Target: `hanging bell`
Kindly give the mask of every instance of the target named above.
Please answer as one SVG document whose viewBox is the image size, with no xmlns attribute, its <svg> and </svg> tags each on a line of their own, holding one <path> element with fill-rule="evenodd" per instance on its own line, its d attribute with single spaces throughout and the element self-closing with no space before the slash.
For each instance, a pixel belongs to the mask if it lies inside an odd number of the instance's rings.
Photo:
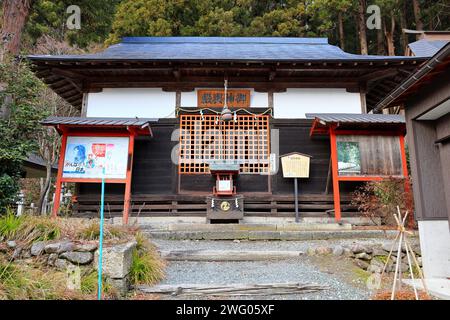
<svg viewBox="0 0 450 320">
<path fill-rule="evenodd" d="M 227 108 L 229 107 L 224 107 L 224 108 L 221 113 L 221 119 L 226 122 L 231 120 L 233 119 L 233 115 L 230 109 Z"/>
</svg>

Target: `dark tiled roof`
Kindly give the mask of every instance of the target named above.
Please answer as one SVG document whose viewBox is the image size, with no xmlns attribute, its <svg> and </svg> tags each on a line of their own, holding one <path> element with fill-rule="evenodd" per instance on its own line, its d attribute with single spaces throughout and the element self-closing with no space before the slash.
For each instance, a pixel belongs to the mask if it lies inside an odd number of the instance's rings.
<svg viewBox="0 0 450 320">
<path fill-rule="evenodd" d="M 53 126 L 63 124 L 61 125 L 86 126 L 109 126 L 107 127 L 116 126 L 128 126 L 143 127 L 152 122 L 156 122 L 158 119 L 139 118 L 114 118 L 78 117 L 50 117 L 40 122 L 42 125 Z"/>
<path fill-rule="evenodd" d="M 319 113 L 315 114 L 311 113 L 307 113 L 305 117 L 312 119 L 316 118 L 323 121 L 327 123 L 338 123 L 361 124 L 365 123 L 370 124 L 405 124 L 405 118 L 400 115 L 372 114 L 355 114 L 323 113 Z"/>
<path fill-rule="evenodd" d="M 102 52 L 94 54 L 48 56 L 50 55 L 28 56 L 32 60 L 155 60 L 170 60 L 235 61 L 268 61 L 335 60 L 361 61 L 409 59 L 413 57 L 361 55 L 346 53 L 338 47 L 329 44 L 327 38 L 297 38 L 275 37 L 145 37 L 129 37 L 122 39 L 122 42 L 111 46 Z"/>
<path fill-rule="evenodd" d="M 416 57 L 431 57 L 433 56 L 446 45 L 449 41 L 443 40 L 428 40 L 422 39 L 417 41 L 416 41 L 409 44 L 410 49 Z"/>
</svg>

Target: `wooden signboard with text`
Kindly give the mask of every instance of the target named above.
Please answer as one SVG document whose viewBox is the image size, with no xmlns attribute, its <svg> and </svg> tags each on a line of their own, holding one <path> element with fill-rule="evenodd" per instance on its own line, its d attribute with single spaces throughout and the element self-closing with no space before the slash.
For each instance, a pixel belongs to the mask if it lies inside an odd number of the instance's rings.
<svg viewBox="0 0 450 320">
<path fill-rule="evenodd" d="M 204 89 L 197 91 L 198 107 L 213 108 L 220 108 L 224 106 L 224 90 L 218 89 Z M 235 108 L 250 108 L 250 90 L 242 89 L 228 89 L 227 92 L 227 103 L 228 107 Z"/>
<path fill-rule="evenodd" d="M 298 194 L 298 178 L 309 178 L 310 166 L 310 162 L 311 156 L 297 152 L 294 152 L 280 156 L 282 164 L 283 176 L 285 178 L 294 178 L 294 194 L 295 216 L 295 221 L 299 223 L 299 217 Z"/>
<path fill-rule="evenodd" d="M 310 164 L 310 160 L 311 156 L 294 152 L 296 153 L 292 153 L 282 156 L 281 156 L 283 175 L 284 178 L 309 178 Z"/>
</svg>

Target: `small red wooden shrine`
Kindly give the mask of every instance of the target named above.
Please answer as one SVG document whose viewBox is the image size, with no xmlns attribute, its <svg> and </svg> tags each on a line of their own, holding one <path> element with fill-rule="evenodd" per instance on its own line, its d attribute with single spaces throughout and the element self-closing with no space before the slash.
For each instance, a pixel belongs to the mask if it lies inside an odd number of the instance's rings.
<svg viewBox="0 0 450 320">
<path fill-rule="evenodd" d="M 340 193 L 339 186 L 341 182 L 356 181 L 379 181 L 391 177 L 408 178 L 408 173 L 404 139 L 406 132 L 406 127 L 405 122 L 402 116 L 394 115 L 374 115 L 356 114 L 352 115 L 344 114 L 309 114 L 308 117 L 314 118 L 310 132 L 310 136 L 321 135 L 329 135 L 331 155 L 331 167 L 333 190 L 335 220 L 340 222 L 341 216 Z M 340 175 L 338 167 L 338 161 L 337 140 L 339 136 L 387 136 L 398 137 L 401 166 L 398 174 L 385 174 L 381 172 L 370 174 Z M 405 182 L 405 191 L 409 186 L 408 182 Z M 376 154 L 371 154 L 372 157 L 376 158 Z"/>
<path fill-rule="evenodd" d="M 213 196 L 231 196 L 236 194 L 236 187 L 234 184 L 234 177 L 238 175 L 240 170 L 239 164 L 223 163 L 225 164 L 210 164 L 210 173 L 216 177 L 216 186 L 213 187 Z"/>
<path fill-rule="evenodd" d="M 123 213 L 123 223 L 127 225 L 130 211 L 131 197 L 131 186 L 134 146 L 136 136 L 145 136 L 152 137 L 153 135 L 149 123 L 151 120 L 107 118 L 84 118 L 62 117 L 49 117 L 40 123 L 47 126 L 53 126 L 61 134 L 61 145 L 57 176 L 52 216 L 55 217 L 58 215 L 60 204 L 62 183 L 101 183 L 102 178 L 73 178 L 63 177 L 64 160 L 68 137 L 128 137 L 128 156 L 126 174 L 125 179 L 105 179 L 105 183 L 121 183 L 125 184 L 124 204 Z"/>
</svg>

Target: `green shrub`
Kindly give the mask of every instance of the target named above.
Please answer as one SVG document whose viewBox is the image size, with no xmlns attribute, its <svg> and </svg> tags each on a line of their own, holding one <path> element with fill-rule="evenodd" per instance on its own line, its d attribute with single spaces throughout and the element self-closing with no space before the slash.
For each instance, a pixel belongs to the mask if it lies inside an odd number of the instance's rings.
<svg viewBox="0 0 450 320">
<path fill-rule="evenodd" d="M 130 280 L 132 284 L 153 284 L 161 280 L 164 276 L 164 263 L 161 259 L 156 249 L 141 233 L 137 233 L 136 236 L 137 245 L 133 252 L 132 259 L 132 263 L 130 273 Z"/>
<path fill-rule="evenodd" d="M 93 222 L 79 231 L 77 235 L 78 238 L 91 241 L 94 240 L 98 240 L 100 236 L 100 224 L 97 222 Z M 104 228 L 104 239 L 120 239 L 125 238 L 126 232 L 118 227 L 105 225 Z"/>
<path fill-rule="evenodd" d="M 23 221 L 23 216 L 16 216 L 11 209 L 7 209 L 6 215 L 0 216 L 0 239 L 2 238 L 7 239 L 11 239 L 15 237 L 20 229 L 22 225 Z"/>
<path fill-rule="evenodd" d="M 413 221 L 414 203 L 413 201 L 412 186 L 409 178 L 406 179 L 402 178 L 390 177 L 379 181 L 375 181 L 367 182 L 353 193 L 351 204 L 357 207 L 360 212 L 365 216 L 371 219 L 375 224 L 377 219 L 375 218 L 380 218 L 382 224 L 396 226 L 396 222 L 393 215 L 397 215 L 397 205 L 402 213 L 408 210 L 409 214 L 408 223 L 409 227 L 415 227 Z"/>
<path fill-rule="evenodd" d="M 61 235 L 61 228 L 57 220 L 47 217 L 33 216 L 25 215 L 23 219 L 22 223 L 18 231 L 15 236 L 15 240 L 23 241 L 29 244 L 38 241 L 48 241 L 50 240 L 59 239 Z"/>
<path fill-rule="evenodd" d="M 81 286 L 80 288 L 82 293 L 87 295 L 92 294 L 96 294 L 98 289 L 98 271 L 90 269 L 81 276 Z M 104 275 L 102 278 L 102 290 L 104 294 L 111 295 L 116 295 L 117 293 L 115 289 L 110 284 Z"/>
<path fill-rule="evenodd" d="M 61 233 L 61 229 L 56 220 L 46 217 L 39 217 L 26 215 L 20 216 L 16 216 L 10 211 L 0 218 L 0 238 L 3 238 L 13 240 L 19 240 L 31 243 L 37 241 L 46 241 L 60 238 Z"/>
<path fill-rule="evenodd" d="M 60 272 L 43 270 L 26 265 L 15 264 L 0 258 L 0 299 L 23 300 L 31 299 L 36 300 L 51 299 L 49 300 L 60 299 L 71 299 L 77 296 L 67 290 L 65 273 Z"/>
</svg>

